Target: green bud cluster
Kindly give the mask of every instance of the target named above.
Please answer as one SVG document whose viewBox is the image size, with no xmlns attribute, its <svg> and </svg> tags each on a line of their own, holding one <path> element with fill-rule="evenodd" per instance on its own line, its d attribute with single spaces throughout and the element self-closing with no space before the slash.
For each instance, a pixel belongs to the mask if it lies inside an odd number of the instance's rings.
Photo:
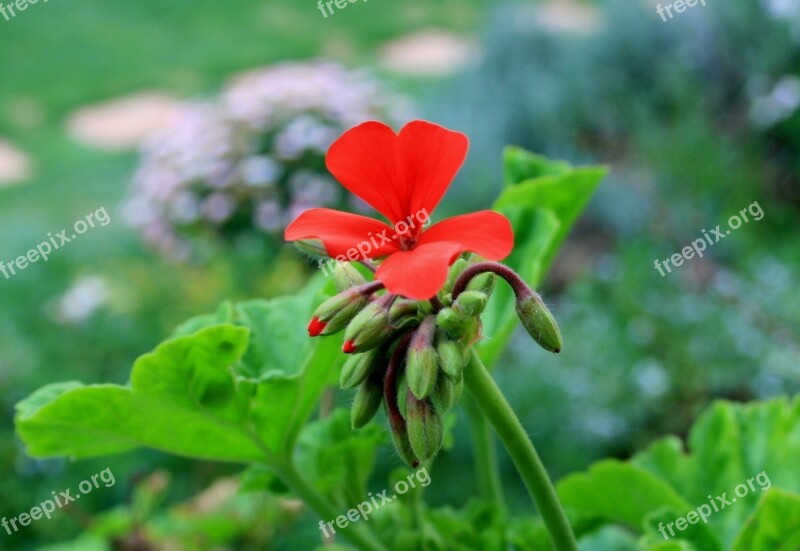
<svg viewBox="0 0 800 551">
<path fill-rule="evenodd" d="M 451 266 L 445 286 L 429 301 L 410 300 L 385 292 L 380 282 L 369 282 L 354 265 L 338 263 L 333 275 L 338 294 L 322 303 L 315 311 L 309 326 L 311 336 L 335 334 L 344 331 L 343 351 L 349 355 L 340 372 L 340 387 L 356 390 L 351 410 L 352 427 L 356 430 L 370 423 L 383 403 L 396 449 L 403 461 L 413 466 L 431 459 L 440 451 L 444 438 L 444 415 L 457 405 L 464 388 L 463 372 L 468 362 L 471 347 L 482 337 L 481 316 L 487 305 L 499 276 L 509 282 L 517 297 L 516 310 L 526 330 L 543 348 L 557 353 L 561 348 L 561 336 L 553 317 L 538 295 L 526 286 L 514 272 L 503 265 L 460 258 Z"/>
</svg>

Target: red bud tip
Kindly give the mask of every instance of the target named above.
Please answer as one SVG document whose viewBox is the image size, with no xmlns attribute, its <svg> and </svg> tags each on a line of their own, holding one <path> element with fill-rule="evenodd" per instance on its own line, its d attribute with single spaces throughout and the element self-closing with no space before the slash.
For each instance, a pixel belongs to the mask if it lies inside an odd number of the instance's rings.
<svg viewBox="0 0 800 551">
<path fill-rule="evenodd" d="M 311 337 L 315 337 L 321 334 L 328 323 L 320 321 L 318 317 L 314 316 L 309 323 L 307 327 L 308 332 Z"/>
<path fill-rule="evenodd" d="M 355 347 L 353 340 L 349 340 L 344 342 L 344 344 L 342 349 L 344 353 L 348 354 L 353 353 L 356 351 L 356 345 Z"/>
</svg>

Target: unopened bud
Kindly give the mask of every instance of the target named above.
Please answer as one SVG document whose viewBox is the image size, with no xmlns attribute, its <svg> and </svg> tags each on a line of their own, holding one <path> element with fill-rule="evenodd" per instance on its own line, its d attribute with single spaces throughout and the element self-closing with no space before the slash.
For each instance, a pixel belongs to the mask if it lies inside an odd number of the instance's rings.
<svg viewBox="0 0 800 551">
<path fill-rule="evenodd" d="M 383 386 L 381 377 L 370 377 L 360 385 L 351 408 L 351 424 L 354 430 L 361 428 L 367 424 L 375 415 L 381 404 L 383 397 Z"/>
<path fill-rule="evenodd" d="M 334 334 L 345 328 L 348 324 L 368 302 L 370 295 L 381 288 L 382 284 L 378 282 L 364 285 L 347 290 L 327 299 L 316 309 L 308 326 L 309 336 L 328 335 Z"/>
<path fill-rule="evenodd" d="M 337 262 L 333 272 L 333 277 L 334 283 L 338 291 L 342 292 L 354 287 L 356 287 L 364 284 L 368 281 L 355 266 L 349 262 Z"/>
<path fill-rule="evenodd" d="M 343 388 L 353 388 L 364 382 L 375 369 L 378 363 L 382 358 L 381 350 L 374 349 L 362 354 L 353 355 L 346 360 L 342 368 L 340 376 L 340 386 Z"/>
<path fill-rule="evenodd" d="M 437 351 L 439 362 L 439 366 L 444 375 L 454 381 L 460 380 L 463 375 L 463 371 L 465 364 L 465 357 L 464 352 L 460 344 L 456 342 L 440 336 L 437 345 Z"/>
<path fill-rule="evenodd" d="M 442 288 L 441 292 L 446 293 L 451 292 L 454 284 L 460 275 L 468 266 L 468 262 L 462 258 L 458 258 L 449 268 L 447 280 Z"/>
<path fill-rule="evenodd" d="M 524 327 L 534 340 L 544 349 L 558 354 L 562 347 L 562 337 L 556 321 L 540 297 L 531 291 L 517 295 L 516 309 L 519 317 Z"/>
<path fill-rule="evenodd" d="M 404 419 L 407 415 L 407 397 L 409 389 L 405 373 L 399 377 L 397 384 L 397 390 L 396 394 L 398 410 L 399 410 L 401 415 Z"/>
<path fill-rule="evenodd" d="M 396 322 L 408 316 L 416 316 L 419 311 L 419 302 L 417 301 L 405 299 L 397 299 L 392 305 L 390 311 L 390 317 L 391 321 Z"/>
<path fill-rule="evenodd" d="M 453 309 L 464 314 L 464 315 L 473 317 L 478 316 L 482 313 L 488 301 L 488 296 L 484 293 L 480 291 L 465 291 L 460 294 L 456 300 Z"/>
<path fill-rule="evenodd" d="M 390 310 L 392 302 L 396 299 L 396 295 L 386 294 L 365 306 L 348 324 L 345 333 L 345 342 L 342 350 L 347 353 L 363 352 L 375 348 L 384 343 L 391 333 L 393 329 L 390 319 Z"/>
<path fill-rule="evenodd" d="M 484 293 L 488 296 L 490 296 L 494 289 L 496 281 L 496 275 L 490 272 L 479 274 L 472 278 L 467 285 L 467 291 L 479 291 Z"/>
<path fill-rule="evenodd" d="M 408 437 L 414 454 L 422 461 L 426 461 L 434 457 L 442 447 L 444 436 L 444 432 L 442 416 L 437 412 L 430 399 L 419 400 L 409 393 L 407 405 L 408 410 L 407 425 Z"/>
<path fill-rule="evenodd" d="M 415 468 L 419 465 L 419 460 L 412 447 L 409 439 L 409 435 L 405 424 L 401 423 L 390 423 L 393 443 L 398 454 L 404 462 Z"/>
<path fill-rule="evenodd" d="M 442 308 L 437 315 L 437 325 L 451 337 L 458 338 L 463 335 L 468 325 L 469 318 L 462 313 L 456 311 L 452 308 Z"/>
<path fill-rule="evenodd" d="M 435 387 L 438 374 L 438 360 L 436 350 L 433 344 L 436 325 L 436 317 L 432 315 L 425 318 L 413 335 L 409 344 L 406 362 L 406 375 L 409 388 L 418 399 L 422 399 L 428 396 Z"/>
<path fill-rule="evenodd" d="M 431 397 L 432 401 L 439 411 L 446 412 L 452 409 L 455 405 L 460 397 L 463 387 L 463 378 L 457 381 L 447 377 L 439 377 L 436 388 Z"/>
</svg>

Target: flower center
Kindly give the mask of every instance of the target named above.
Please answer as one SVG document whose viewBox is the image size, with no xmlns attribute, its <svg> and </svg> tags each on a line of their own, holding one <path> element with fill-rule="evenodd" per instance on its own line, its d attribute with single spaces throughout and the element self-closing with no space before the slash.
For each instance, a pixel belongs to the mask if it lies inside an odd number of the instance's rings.
<svg viewBox="0 0 800 551">
<path fill-rule="evenodd" d="M 418 232 L 409 231 L 403 234 L 398 234 L 399 241 L 399 245 L 401 250 L 405 251 L 413 249 L 417 242 L 419 236 Z"/>
</svg>

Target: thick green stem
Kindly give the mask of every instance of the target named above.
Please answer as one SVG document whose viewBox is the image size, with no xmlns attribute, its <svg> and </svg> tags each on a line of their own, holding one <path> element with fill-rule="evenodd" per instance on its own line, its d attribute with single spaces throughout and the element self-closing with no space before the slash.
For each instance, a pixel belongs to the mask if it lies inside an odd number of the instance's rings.
<svg viewBox="0 0 800 551">
<path fill-rule="evenodd" d="M 500 477 L 491 429 L 485 417 L 472 398 L 466 395 L 462 401 L 468 419 L 472 442 L 479 491 L 482 497 L 493 502 L 505 510 L 505 505 Z"/>
<path fill-rule="evenodd" d="M 515 464 L 527 488 L 533 499 L 550 534 L 554 547 L 558 551 L 577 551 L 577 545 L 571 528 L 547 473 L 527 433 L 500 390 L 474 350 L 469 363 L 464 373 L 465 383 L 476 403 L 494 428 Z"/>
<path fill-rule="evenodd" d="M 320 495 L 298 471 L 293 464 L 289 463 L 275 468 L 276 473 L 284 483 L 321 517 L 324 522 L 332 521 L 343 513 L 336 510 L 324 497 Z M 376 539 L 373 533 L 361 525 L 353 524 L 344 529 L 340 529 L 340 533 L 361 551 L 389 551 L 382 543 Z"/>
</svg>

